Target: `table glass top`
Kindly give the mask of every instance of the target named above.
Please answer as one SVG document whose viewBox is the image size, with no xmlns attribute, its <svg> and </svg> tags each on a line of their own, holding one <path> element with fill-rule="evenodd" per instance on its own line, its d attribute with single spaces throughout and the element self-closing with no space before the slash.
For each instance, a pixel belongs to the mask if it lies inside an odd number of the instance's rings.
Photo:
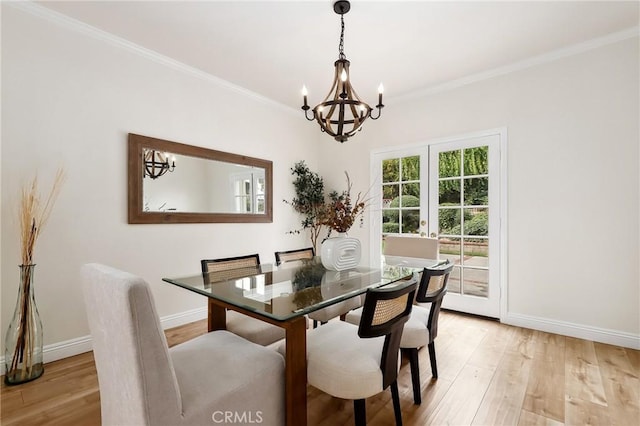
<svg viewBox="0 0 640 426">
<path fill-rule="evenodd" d="M 271 264 L 263 264 L 259 266 L 218 272 L 201 273 L 197 275 L 177 278 L 162 278 L 167 282 L 204 295 L 266 316 L 278 320 L 284 320 L 299 316 L 363 293 L 369 288 L 379 287 L 401 280 L 410 278 L 425 266 L 435 265 L 437 261 L 421 260 L 423 264 L 415 264 L 395 257 L 392 262 L 383 263 L 382 268 L 358 267 L 340 272 L 326 270 L 318 260 L 286 263 L 278 267 Z"/>
</svg>

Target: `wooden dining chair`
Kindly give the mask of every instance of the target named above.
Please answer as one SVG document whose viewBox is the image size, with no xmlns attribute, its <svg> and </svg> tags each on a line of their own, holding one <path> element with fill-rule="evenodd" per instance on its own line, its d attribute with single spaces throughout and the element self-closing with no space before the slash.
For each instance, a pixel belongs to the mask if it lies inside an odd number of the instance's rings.
<svg viewBox="0 0 640 426">
<path fill-rule="evenodd" d="M 342 321 L 348 312 L 361 306 L 362 305 L 360 297 L 353 297 L 307 314 L 313 321 L 313 327 L 315 328 L 320 324 L 325 324 L 330 320 L 339 316 Z M 315 251 L 312 246 L 308 248 L 275 252 L 276 265 L 279 266 L 285 263 L 301 262 L 311 260 L 315 257 Z"/>
<path fill-rule="evenodd" d="M 205 284 L 210 284 L 219 281 L 230 280 L 236 278 L 260 274 L 260 261 L 258 253 L 236 257 L 215 259 L 205 259 L 201 260 L 201 267 Z M 232 310 L 227 310 L 226 317 L 226 326 L 227 330 L 257 344 L 267 346 L 285 338 L 285 329 Z M 212 301 L 209 299 L 209 316 L 211 316 Z"/>
<path fill-rule="evenodd" d="M 363 309 L 362 320 L 357 327 L 347 322 L 335 321 L 309 331 L 307 349 L 307 375 L 309 384 L 335 397 L 354 400 L 354 414 L 356 426 L 366 425 L 365 399 L 390 388 L 392 396 L 396 425 L 403 425 L 397 384 L 399 348 L 404 326 L 410 316 L 417 284 L 414 278 L 398 284 L 367 290 Z"/>
<path fill-rule="evenodd" d="M 438 320 L 443 298 L 446 293 L 448 279 L 454 265 L 447 260 L 431 268 L 424 268 L 420 278 L 420 282 L 415 297 L 416 304 L 413 309 L 409 318 L 404 327 L 400 344 L 401 351 L 409 357 L 415 405 L 421 403 L 420 377 L 418 357 L 418 350 L 427 345 L 431 365 L 432 377 L 437 379 L 438 375 L 435 347 L 435 340 L 438 330 Z M 358 324 L 362 322 L 363 311 L 359 309 L 353 311 L 347 315 L 346 321 L 353 324 Z"/>
<path fill-rule="evenodd" d="M 286 251 L 276 251 L 275 253 L 276 265 L 279 266 L 284 263 L 308 260 L 312 260 L 315 256 L 315 251 L 313 247 L 309 247 L 307 248 L 290 250 Z"/>
</svg>

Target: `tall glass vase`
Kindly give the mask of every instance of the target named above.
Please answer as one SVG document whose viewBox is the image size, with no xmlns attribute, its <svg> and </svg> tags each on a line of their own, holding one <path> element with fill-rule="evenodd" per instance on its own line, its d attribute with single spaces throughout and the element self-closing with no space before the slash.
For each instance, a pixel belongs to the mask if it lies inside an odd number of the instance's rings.
<svg viewBox="0 0 640 426">
<path fill-rule="evenodd" d="M 5 384 L 12 385 L 23 383 L 36 379 L 44 373 L 43 360 L 43 334 L 42 323 L 39 315 L 34 296 L 33 280 L 35 265 L 31 265 L 20 265 L 20 279 L 18 296 L 15 311 L 5 337 L 5 365 L 6 369 Z"/>
</svg>

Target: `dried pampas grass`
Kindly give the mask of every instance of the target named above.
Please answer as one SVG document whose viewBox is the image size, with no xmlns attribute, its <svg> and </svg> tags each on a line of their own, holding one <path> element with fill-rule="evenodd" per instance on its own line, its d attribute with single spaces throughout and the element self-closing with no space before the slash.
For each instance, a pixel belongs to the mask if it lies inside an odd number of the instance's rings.
<svg viewBox="0 0 640 426">
<path fill-rule="evenodd" d="M 36 242 L 44 226 L 48 220 L 65 178 L 65 174 L 63 169 L 59 169 L 56 174 L 53 185 L 44 203 L 38 190 L 38 179 L 36 175 L 30 184 L 22 187 L 19 209 L 21 248 L 21 257 L 23 265 L 29 265 L 33 263 L 33 257 Z"/>
</svg>

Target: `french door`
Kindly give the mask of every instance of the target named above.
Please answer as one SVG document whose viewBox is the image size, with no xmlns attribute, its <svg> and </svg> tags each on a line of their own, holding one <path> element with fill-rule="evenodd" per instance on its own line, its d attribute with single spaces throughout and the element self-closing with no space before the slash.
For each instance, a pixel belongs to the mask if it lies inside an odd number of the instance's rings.
<svg viewBox="0 0 640 426">
<path fill-rule="evenodd" d="M 380 258 L 385 236 L 414 234 L 414 236 L 439 238 L 440 259 L 448 259 L 455 265 L 448 282 L 448 292 L 442 306 L 453 310 L 500 318 L 502 262 L 505 235 L 501 219 L 506 201 L 504 195 L 504 160 L 505 132 L 493 131 L 480 134 L 400 149 L 374 152 L 372 156 L 372 170 L 374 194 L 380 208 L 372 210 L 372 237 L 371 251 L 372 259 Z"/>
</svg>

